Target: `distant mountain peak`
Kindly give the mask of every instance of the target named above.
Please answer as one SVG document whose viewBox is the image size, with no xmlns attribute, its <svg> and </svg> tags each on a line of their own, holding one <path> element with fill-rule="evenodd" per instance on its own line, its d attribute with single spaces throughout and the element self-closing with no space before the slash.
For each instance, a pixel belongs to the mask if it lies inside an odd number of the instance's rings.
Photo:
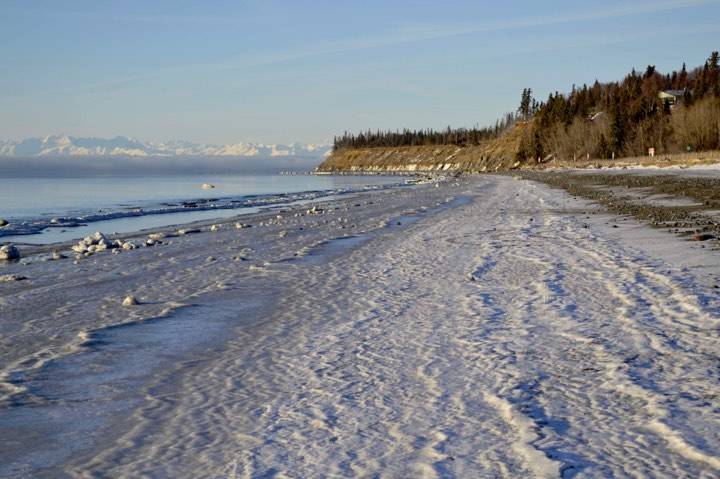
<svg viewBox="0 0 720 479">
<path fill-rule="evenodd" d="M 75 137 L 63 134 L 45 136 L 44 138 L 30 138 L 22 140 L 0 140 L 0 157 L 47 157 L 60 156 L 64 157 L 93 156 L 143 157 L 153 156 L 162 157 L 185 156 L 269 157 L 294 157 L 323 158 L 332 148 L 330 141 L 317 144 L 302 144 L 293 142 L 288 145 L 253 143 L 238 143 L 222 145 L 198 144 L 184 141 L 144 142 L 131 137 L 119 136 L 109 139 L 93 137 Z"/>
</svg>

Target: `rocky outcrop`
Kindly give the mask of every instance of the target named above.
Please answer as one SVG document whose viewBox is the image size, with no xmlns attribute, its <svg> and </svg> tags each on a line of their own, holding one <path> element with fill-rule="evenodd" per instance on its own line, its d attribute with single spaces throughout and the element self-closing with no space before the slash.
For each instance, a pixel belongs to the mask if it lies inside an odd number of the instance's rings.
<svg viewBox="0 0 720 479">
<path fill-rule="evenodd" d="M 139 302 L 136 298 L 135 296 L 129 295 L 127 296 L 126 296 L 122 302 L 122 306 L 127 307 L 135 306 L 139 304 Z"/>
<path fill-rule="evenodd" d="M 17 247 L 11 244 L 0 247 L 0 261 L 8 261 L 19 260 L 21 256 L 20 252 Z"/>
<path fill-rule="evenodd" d="M 83 255 L 89 255 L 111 249 L 121 248 L 123 245 L 121 241 L 110 241 L 102 232 L 96 232 L 94 235 L 86 237 L 71 248 L 76 253 Z"/>
<path fill-rule="evenodd" d="M 28 278 L 22 275 L 14 274 L 6 274 L 4 275 L 0 275 L 0 283 L 5 282 L 13 282 L 27 280 Z"/>
</svg>

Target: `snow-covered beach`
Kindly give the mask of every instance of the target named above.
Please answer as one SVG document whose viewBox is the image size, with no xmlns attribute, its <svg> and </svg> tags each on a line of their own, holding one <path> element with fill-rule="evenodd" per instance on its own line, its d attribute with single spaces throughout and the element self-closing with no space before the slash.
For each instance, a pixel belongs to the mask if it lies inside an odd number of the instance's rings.
<svg viewBox="0 0 720 479">
<path fill-rule="evenodd" d="M 0 477 L 717 477 L 720 473 L 720 424 L 718 358 L 720 256 L 700 245 L 607 213 L 588 202 L 532 181 L 489 175 L 355 194 L 310 206 L 294 206 L 223 221 L 213 232 L 209 222 L 196 225 L 200 233 L 166 237 L 161 245 L 113 254 L 3 265 L 0 273 L 26 276 L 25 280 L 0 283 Z M 140 304 L 121 305 L 129 294 Z M 236 220 L 253 227 L 236 229 Z"/>
</svg>

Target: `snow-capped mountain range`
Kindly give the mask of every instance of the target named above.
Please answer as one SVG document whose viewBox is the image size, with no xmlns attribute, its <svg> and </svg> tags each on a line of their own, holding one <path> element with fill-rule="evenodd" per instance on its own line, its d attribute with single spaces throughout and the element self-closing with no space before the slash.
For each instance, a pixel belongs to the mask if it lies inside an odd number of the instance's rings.
<svg viewBox="0 0 720 479">
<path fill-rule="evenodd" d="M 317 144 L 302 144 L 294 143 L 286 145 L 251 143 L 239 143 L 223 145 L 198 144 L 182 141 L 156 142 L 146 142 L 131 138 L 120 136 L 111 139 L 95 138 L 82 138 L 63 135 L 51 135 L 44 138 L 30 138 L 22 140 L 0 140 L 0 156 L 11 157 L 100 156 L 142 157 L 202 156 L 253 157 L 259 158 L 286 157 L 322 158 L 330 152 L 332 145 L 328 142 Z"/>
</svg>

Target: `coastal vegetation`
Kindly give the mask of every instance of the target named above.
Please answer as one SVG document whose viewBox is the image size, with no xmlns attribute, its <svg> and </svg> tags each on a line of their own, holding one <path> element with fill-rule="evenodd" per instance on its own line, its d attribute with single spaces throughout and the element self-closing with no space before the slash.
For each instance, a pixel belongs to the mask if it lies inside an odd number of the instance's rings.
<svg viewBox="0 0 720 479">
<path fill-rule="evenodd" d="M 497 120 L 493 126 L 486 127 L 460 128 L 448 128 L 440 131 L 431 129 L 417 130 L 408 129 L 389 131 L 373 131 L 369 130 L 354 134 L 346 132 L 341 136 L 335 136 L 333 144 L 334 150 L 346 148 L 400 147 L 409 146 L 439 146 L 454 145 L 461 146 L 478 145 L 485 141 L 497 138 L 517 121 L 518 117 L 515 113 L 508 113 L 501 119 Z"/>
<path fill-rule="evenodd" d="M 601 83 L 597 81 L 591 86 L 574 87 L 569 94 L 553 93 L 531 113 L 531 128 L 526 129 L 517 154 L 519 160 L 555 158 L 567 160 L 583 157 L 608 158 L 647 155 L 651 148 L 658 154 L 720 149 L 720 69 L 718 52 L 713 52 L 703 66 L 688 71 L 684 63 L 680 70 L 663 75 L 651 64 L 641 73 L 634 70 L 619 82 Z"/>
<path fill-rule="evenodd" d="M 369 130 L 354 134 L 347 132 L 334 138 L 334 154 L 347 150 L 359 150 L 371 148 L 387 148 L 445 146 L 465 147 L 483 145 L 511 134 L 516 141 L 513 156 L 518 161 L 544 162 L 551 159 L 566 160 L 618 158 L 647 155 L 652 150 L 656 154 L 688 152 L 720 149 L 720 56 L 714 51 L 702 66 L 689 70 L 684 63 L 679 70 L 663 74 L 650 64 L 643 73 L 633 69 L 622 81 L 603 83 L 596 81 L 590 86 L 573 87 L 570 93 L 552 92 L 545 101 L 536 101 L 530 88 L 523 89 L 520 105 L 516 112 L 506 114 L 492 126 L 484 127 L 413 130 L 373 131 Z"/>
</svg>

